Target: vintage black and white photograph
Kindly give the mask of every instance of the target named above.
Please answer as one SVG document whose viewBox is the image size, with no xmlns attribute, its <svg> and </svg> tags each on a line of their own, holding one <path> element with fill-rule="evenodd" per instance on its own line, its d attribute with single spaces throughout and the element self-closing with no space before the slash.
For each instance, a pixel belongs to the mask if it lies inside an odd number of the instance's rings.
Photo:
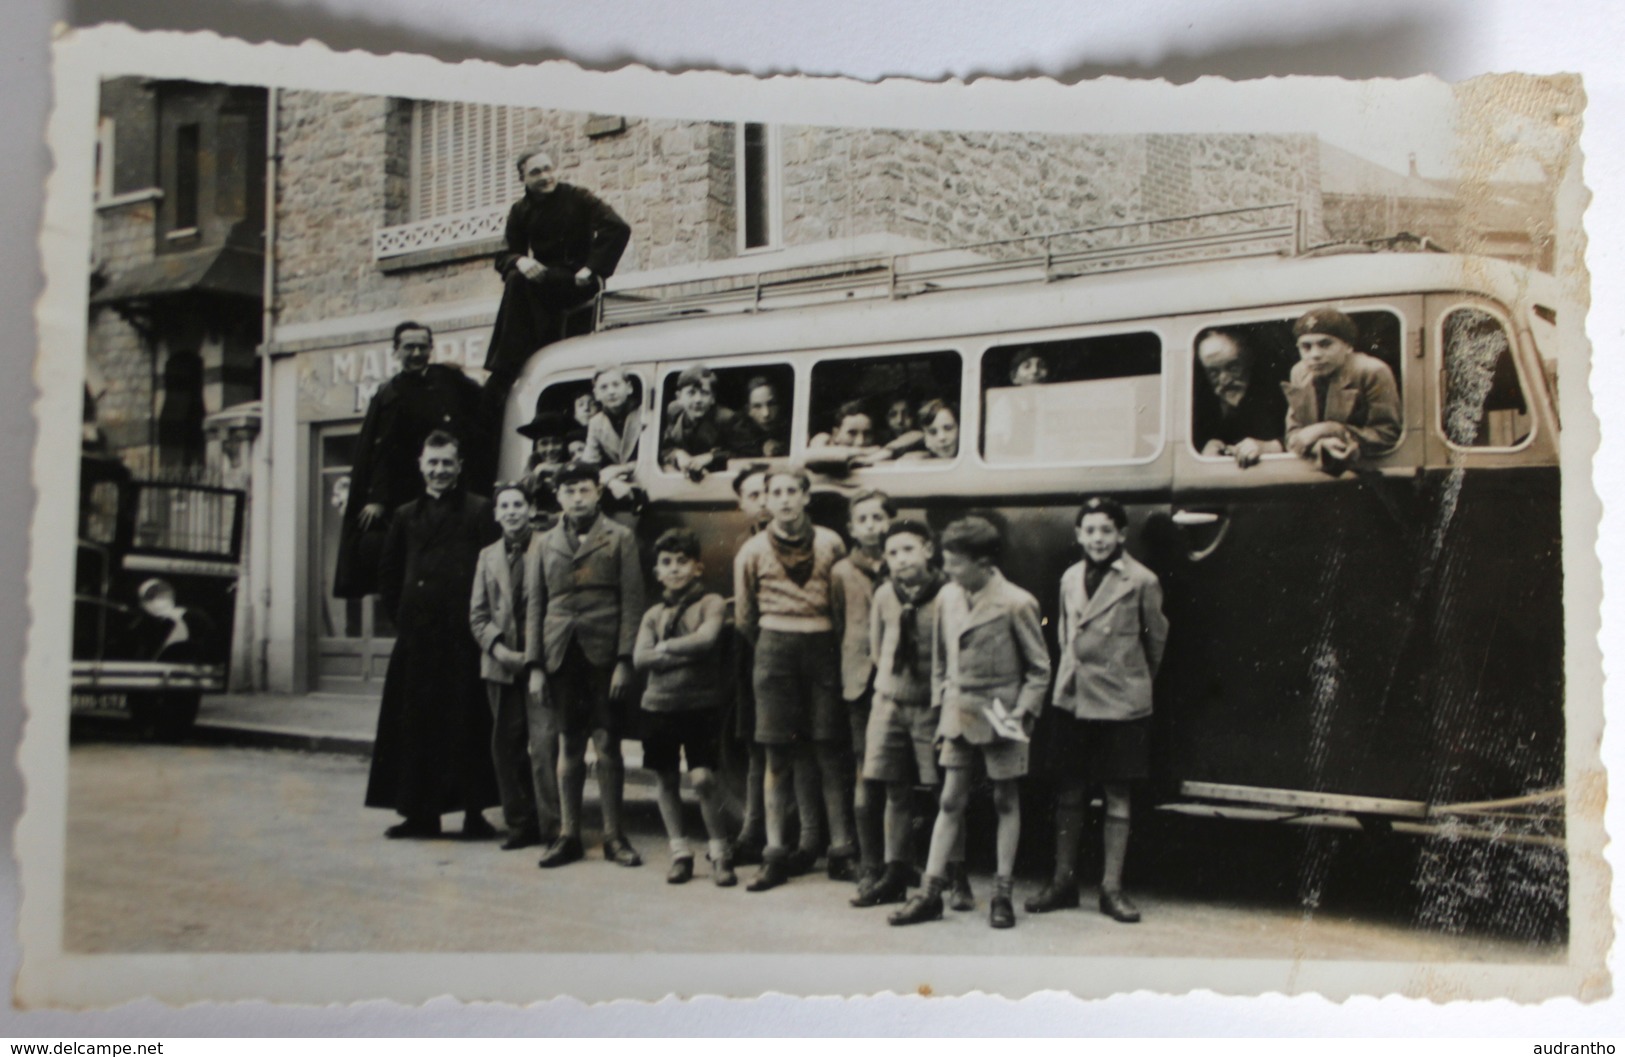
<svg viewBox="0 0 1625 1057">
<path fill-rule="evenodd" d="M 889 86 L 484 67 L 99 30 L 59 43 L 43 345 L 23 828 L 25 1001 L 97 1006 L 125 999 L 590 999 L 692 995 L 1189 991 L 1536 999 L 1608 993 L 1595 536 L 1577 139 L 1585 99 L 1576 78 L 1037 86 L 990 107 L 997 86 L 934 85 L 923 104 Z"/>
</svg>

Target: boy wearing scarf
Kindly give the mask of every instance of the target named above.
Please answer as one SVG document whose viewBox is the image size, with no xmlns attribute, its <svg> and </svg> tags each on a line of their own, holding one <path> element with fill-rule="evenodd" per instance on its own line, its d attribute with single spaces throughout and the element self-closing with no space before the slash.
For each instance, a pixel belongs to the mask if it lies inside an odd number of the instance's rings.
<svg viewBox="0 0 1625 1057">
<path fill-rule="evenodd" d="M 876 589 L 868 631 L 871 655 L 876 661 L 873 701 L 865 741 L 863 779 L 886 787 L 883 824 L 885 865 L 881 874 L 862 883 L 850 905 L 863 907 L 902 902 L 915 875 L 909 864 L 909 841 L 914 825 L 911 797 L 915 785 L 939 785 L 933 744 L 941 713 L 931 695 L 932 646 L 935 636 L 938 593 L 948 580 L 935 563 L 932 531 L 921 521 L 893 521 L 884 536 L 884 555 L 890 577 Z M 948 862 L 952 907 L 957 910 L 972 910 L 975 903 L 964 866 L 963 830 Z"/>
<path fill-rule="evenodd" d="M 792 767 L 817 767 L 831 833 L 830 859 L 849 860 L 854 856 L 845 808 L 849 790 L 842 762 L 842 742 L 850 743 L 851 732 L 840 690 L 840 615 L 832 599 L 832 569 L 847 553 L 839 535 L 813 523 L 805 511 L 810 497 L 810 478 L 802 468 L 772 470 L 768 475 L 766 504 L 773 520 L 741 548 L 735 559 L 736 624 L 755 645 L 753 686 L 756 702 L 756 740 L 766 747 L 765 801 L 768 844 L 760 872 L 747 890 L 765 891 L 783 884 L 793 874 L 786 839 L 786 824 L 793 799 Z"/>
<path fill-rule="evenodd" d="M 1032 914 L 1080 906 L 1080 894 L 1076 871 L 1088 786 L 1099 782 L 1105 793 L 1104 864 L 1099 896 L 1099 912 L 1125 924 L 1140 921 L 1140 912 L 1121 890 L 1130 818 L 1130 783 L 1147 777 L 1153 681 L 1161 660 L 1168 631 L 1158 577 L 1124 551 L 1128 519 L 1123 505 L 1110 497 L 1091 497 L 1082 504 L 1075 522 L 1084 560 L 1064 571 L 1060 584 L 1059 628 L 1060 656 L 1052 700 L 1056 712 L 1044 739 L 1059 796 L 1055 816 L 1056 865 L 1053 880 L 1024 906 Z"/>
<path fill-rule="evenodd" d="M 654 573 L 663 590 L 661 598 L 642 618 L 634 654 L 635 666 L 648 680 L 641 704 L 644 713 L 643 762 L 657 777 L 659 808 L 671 846 L 672 863 L 666 879 L 669 884 L 684 884 L 693 877 L 693 854 L 684 835 L 679 763 L 686 754 L 691 782 L 699 801 L 707 832 L 712 881 L 720 888 L 738 883 L 729 859 L 729 849 L 715 771 L 719 762 L 723 676 L 721 647 L 726 603 L 719 595 L 703 590 L 700 541 L 692 531 L 674 527 L 656 540 Z"/>
</svg>

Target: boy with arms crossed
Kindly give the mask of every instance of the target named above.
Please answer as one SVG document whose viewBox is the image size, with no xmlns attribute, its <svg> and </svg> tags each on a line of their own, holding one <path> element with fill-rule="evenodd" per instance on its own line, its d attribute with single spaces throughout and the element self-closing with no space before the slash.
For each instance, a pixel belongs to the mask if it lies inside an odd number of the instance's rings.
<svg viewBox="0 0 1625 1057">
<path fill-rule="evenodd" d="M 1141 913 L 1122 892 L 1122 875 L 1130 822 L 1130 782 L 1147 778 L 1153 681 L 1161 660 L 1168 631 L 1158 577 L 1124 551 L 1128 521 L 1123 505 L 1110 497 L 1086 498 L 1076 518 L 1077 535 L 1085 557 L 1063 573 L 1060 584 L 1059 639 L 1061 650 L 1052 702 L 1058 712 L 1047 732 L 1046 750 L 1058 790 L 1055 829 L 1056 864 L 1053 880 L 1024 906 L 1032 914 L 1080 906 L 1076 869 L 1088 784 L 1102 783 L 1105 795 L 1104 864 L 1099 897 L 1100 912 L 1122 923 L 1138 922 Z"/>
<path fill-rule="evenodd" d="M 1006 580 L 996 565 L 1004 543 L 996 527 L 981 517 L 967 517 L 947 526 L 942 539 L 945 571 L 952 582 L 939 591 L 937 628 L 933 660 L 933 699 L 942 710 L 937 736 L 945 779 L 928 858 L 924 890 L 887 919 L 895 926 L 941 919 L 949 853 L 959 838 L 976 766 L 984 767 L 992 781 L 997 828 L 995 892 L 990 907 L 990 925 L 1008 929 L 1016 924 L 1012 902 L 1013 872 L 1020 830 L 1019 781 L 1028 771 L 1028 743 L 1025 737 L 1042 706 L 1050 674 L 1050 658 L 1042 635 L 1040 608 L 1032 595 Z M 1019 727 L 1022 737 L 1001 735 L 992 724 L 1002 710 L 1009 724 Z"/>
<path fill-rule="evenodd" d="M 725 604 L 720 595 L 706 592 L 699 579 L 703 571 L 700 542 L 692 531 L 678 528 L 665 531 L 655 542 L 655 575 L 663 590 L 661 600 L 649 609 L 641 623 L 634 655 L 635 667 L 649 678 L 641 703 L 644 714 L 643 763 L 657 775 L 659 808 L 672 849 L 672 864 L 665 880 L 672 885 L 685 883 L 693 877 L 693 855 L 684 836 L 679 767 L 681 754 L 687 757 L 690 776 L 706 826 L 713 883 L 729 888 L 738 882 L 730 863 L 716 771 L 719 762 L 722 677 L 721 637 L 724 627 Z"/>
<path fill-rule="evenodd" d="M 736 623 L 755 644 L 753 687 L 756 703 L 756 739 L 766 747 L 765 801 L 768 842 L 761 871 L 747 889 L 763 892 L 783 884 L 804 862 L 792 864 L 786 841 L 786 824 L 793 797 L 791 767 L 818 767 L 831 834 L 831 872 L 848 867 L 854 855 L 844 810 L 849 788 L 842 764 L 842 741 L 850 741 L 850 727 L 839 686 L 839 616 L 832 603 L 831 571 L 846 552 L 838 534 L 813 523 L 806 513 L 811 481 L 804 469 L 774 469 L 767 474 L 767 506 L 773 520 L 742 547 L 735 560 Z M 795 855 L 804 861 L 805 844 Z"/>
</svg>

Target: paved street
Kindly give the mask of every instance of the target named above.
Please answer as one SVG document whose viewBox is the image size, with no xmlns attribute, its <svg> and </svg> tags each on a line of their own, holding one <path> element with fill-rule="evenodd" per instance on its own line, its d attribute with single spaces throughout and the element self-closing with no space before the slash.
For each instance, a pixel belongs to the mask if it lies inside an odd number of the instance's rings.
<svg viewBox="0 0 1625 1057">
<path fill-rule="evenodd" d="M 649 862 L 638 870 L 619 869 L 596 858 L 553 872 L 539 871 L 534 850 L 503 853 L 492 843 L 385 841 L 380 834 L 394 816 L 361 808 L 367 765 L 356 757 L 221 747 L 89 742 L 71 749 L 64 945 L 74 952 L 461 951 L 874 952 L 905 954 L 1051 954 L 1555 963 L 1564 960 L 1564 946 L 1484 933 L 1452 936 L 1417 928 L 1402 914 L 1329 893 L 1312 917 L 1301 910 L 1293 883 L 1194 885 L 1191 871 L 1134 887 L 1147 920 L 1137 927 L 1120 926 L 1090 910 L 1033 917 L 1018 909 L 1039 879 L 1017 881 L 1018 928 L 996 933 L 985 925 L 988 876 L 976 876 L 980 911 L 904 930 L 885 926 L 886 908 L 856 911 L 845 904 L 852 887 L 809 876 L 766 895 L 715 889 L 703 873 L 683 889 L 664 885 L 664 844 L 649 785 L 629 789 L 634 840 Z"/>
</svg>

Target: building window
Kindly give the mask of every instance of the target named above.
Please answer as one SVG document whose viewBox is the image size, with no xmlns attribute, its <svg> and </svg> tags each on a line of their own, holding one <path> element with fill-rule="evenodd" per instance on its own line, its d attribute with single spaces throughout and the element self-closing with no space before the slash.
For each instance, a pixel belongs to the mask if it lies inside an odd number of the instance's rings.
<svg viewBox="0 0 1625 1057">
<path fill-rule="evenodd" d="M 514 166 L 517 153 L 529 142 L 526 108 L 436 101 L 415 101 L 412 106 L 410 146 L 410 180 L 406 222 L 378 229 L 374 242 L 375 258 L 381 260 L 431 248 L 500 239 L 509 205 L 524 191 Z"/>
<path fill-rule="evenodd" d="M 779 187 L 780 165 L 778 128 L 763 123 L 741 123 L 737 132 L 738 154 L 736 168 L 738 175 L 738 224 L 741 252 L 775 248 L 781 243 Z"/>
<path fill-rule="evenodd" d="M 194 122 L 176 127 L 175 154 L 175 191 L 172 236 L 195 232 L 198 222 L 200 146 L 199 125 Z"/>
<path fill-rule="evenodd" d="M 514 166 L 514 157 L 522 146 L 522 108 L 462 103 L 418 101 L 413 108 L 411 219 L 419 221 L 493 210 L 503 211 L 523 191 Z"/>
</svg>

